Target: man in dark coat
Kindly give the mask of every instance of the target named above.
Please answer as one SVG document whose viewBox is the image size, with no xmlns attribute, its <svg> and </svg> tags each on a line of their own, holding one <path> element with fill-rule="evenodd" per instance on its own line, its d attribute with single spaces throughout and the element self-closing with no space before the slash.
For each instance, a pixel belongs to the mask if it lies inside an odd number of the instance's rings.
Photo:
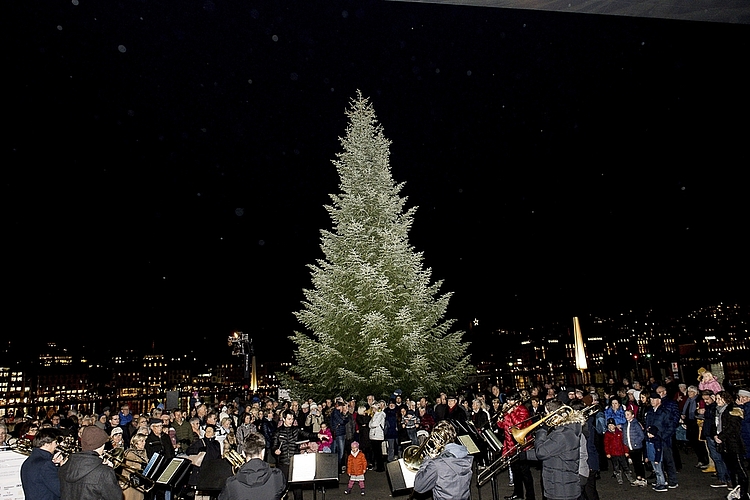
<svg viewBox="0 0 750 500">
<path fill-rule="evenodd" d="M 647 411 L 646 416 L 646 426 L 654 426 L 660 430 L 660 436 L 663 440 L 662 459 L 662 464 L 663 470 L 668 479 L 669 488 L 676 488 L 678 484 L 676 467 L 672 452 L 672 438 L 676 425 L 674 422 L 675 418 L 671 408 L 663 405 L 663 400 L 661 395 L 653 391 L 650 395 L 650 401 L 652 408 Z M 677 419 L 679 419 L 679 412 L 677 412 Z"/>
<path fill-rule="evenodd" d="M 287 410 L 283 412 L 283 424 L 278 429 L 274 435 L 271 449 L 276 456 L 278 461 L 278 467 L 283 473 L 285 478 L 289 479 L 289 468 L 291 464 L 291 457 L 299 452 L 299 443 L 300 441 L 317 439 L 317 435 L 303 430 L 299 427 L 294 425 L 295 417 L 293 411 Z M 293 492 L 295 500 L 302 500 L 302 489 L 299 487 L 294 487 Z"/>
<path fill-rule="evenodd" d="M 67 462 L 61 467 L 59 472 L 61 493 L 60 500 L 122 500 L 123 493 L 113 469 L 102 462 L 102 456 L 105 444 L 109 441 L 109 437 L 103 430 L 96 426 L 86 426 L 82 433 L 81 440 L 81 451 L 70 455 Z"/>
<path fill-rule="evenodd" d="M 169 436 L 163 432 L 163 423 L 161 419 L 157 418 L 152 418 L 150 421 L 150 432 L 146 440 L 146 447 L 147 457 L 150 459 L 154 453 L 159 453 L 165 457 L 165 463 L 170 461 L 175 455 L 175 451 L 173 445 Z"/>
<path fill-rule="evenodd" d="M 53 462 L 53 458 L 58 444 L 57 439 L 59 431 L 49 428 L 42 428 L 35 436 L 32 444 L 33 448 L 29 457 L 22 464 L 20 473 L 25 498 L 39 500 L 60 500 L 60 482 L 57 468 Z"/>
<path fill-rule="evenodd" d="M 256 432 L 250 432 L 245 440 L 243 446 L 247 459 L 235 475 L 228 478 L 218 500 L 242 500 L 248 498 L 253 498 L 273 500 L 279 500 L 283 495 L 286 488 L 286 480 L 281 470 L 277 468 L 271 468 L 264 459 L 265 453 L 265 438 Z"/>
</svg>

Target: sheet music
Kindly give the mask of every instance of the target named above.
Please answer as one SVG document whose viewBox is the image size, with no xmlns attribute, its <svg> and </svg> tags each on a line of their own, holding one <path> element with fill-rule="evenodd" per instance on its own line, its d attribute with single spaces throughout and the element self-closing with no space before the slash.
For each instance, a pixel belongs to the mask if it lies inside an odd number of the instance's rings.
<svg viewBox="0 0 750 500">
<path fill-rule="evenodd" d="M 412 488 L 414 487 L 416 472 L 408 469 L 404 462 L 403 458 L 398 460 L 401 469 L 402 475 L 404 479 L 406 487 L 408 488 Z"/>
<path fill-rule="evenodd" d="M 291 481 L 294 482 L 313 481 L 315 479 L 316 465 L 316 453 L 310 453 L 308 454 L 298 454 L 293 457 L 294 461 Z"/>
<path fill-rule="evenodd" d="M 459 435 L 458 439 L 467 449 L 470 454 L 475 454 L 481 451 L 476 445 L 472 438 L 468 435 Z"/>
<path fill-rule="evenodd" d="M 24 500 L 24 494 L 20 477 L 20 468 L 22 464 L 28 457 L 14 451 L 0 451 L 0 493 L 0 497 L 4 500 Z"/>
</svg>

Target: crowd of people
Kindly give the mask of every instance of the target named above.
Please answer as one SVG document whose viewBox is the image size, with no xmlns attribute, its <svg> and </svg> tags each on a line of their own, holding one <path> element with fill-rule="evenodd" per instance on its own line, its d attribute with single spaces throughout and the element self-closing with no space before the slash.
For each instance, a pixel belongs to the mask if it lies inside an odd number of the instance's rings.
<svg viewBox="0 0 750 500">
<path fill-rule="evenodd" d="M 668 377 L 660 383 L 652 378 L 646 382 L 610 379 L 604 387 L 562 387 L 549 384 L 519 390 L 495 385 L 484 391 L 410 399 L 397 390 L 383 400 L 369 394 L 363 399 L 336 397 L 317 402 L 312 399 L 284 401 L 256 397 L 245 404 L 228 400 L 214 405 L 198 402 L 185 409 L 158 406 L 143 415 L 132 414 L 127 403 L 112 411 L 107 407 L 100 415 L 79 415 L 76 410 L 50 411 L 36 418 L 20 419 L 12 429 L 0 421 L 0 446 L 13 439 L 30 443 L 31 454 L 22 469 L 22 482 L 27 498 L 57 500 L 97 498 L 136 500 L 170 498 L 170 491 L 144 491 L 129 484 L 128 475 L 141 469 L 155 452 L 167 458 L 186 456 L 193 463 L 187 485 L 193 492 L 212 491 L 222 500 L 237 500 L 254 488 L 264 488 L 264 498 L 279 498 L 288 493 L 301 500 L 301 486 L 288 483 L 291 458 L 300 453 L 329 453 L 335 455 L 341 474 L 349 474 L 345 493 L 365 493 L 366 473 L 383 473 L 387 462 L 398 460 L 408 446 L 423 444 L 436 427 L 456 439 L 446 428 L 471 429 L 479 436 L 484 429 L 494 433 L 510 466 L 505 474 L 514 490 L 505 500 L 536 500 L 537 491 L 551 500 L 598 500 L 597 479 L 663 492 L 677 488 L 684 450 L 692 449 L 712 488 L 732 488 L 740 499 L 748 498 L 747 462 L 750 457 L 750 391 L 722 386 L 710 371 L 701 369 L 698 383 L 690 386 Z M 454 442 L 437 457 L 429 457 L 419 469 L 414 491 L 431 491 L 433 498 L 468 498 L 473 462 L 465 447 Z M 532 447 L 517 443 L 513 431 L 536 425 Z M 103 467 L 101 456 L 120 456 L 121 460 Z M 75 449 L 61 449 L 64 435 L 75 442 Z M 530 470 L 540 467 L 542 482 L 536 485 Z M 484 456 L 478 463 L 489 467 L 491 460 Z"/>
</svg>

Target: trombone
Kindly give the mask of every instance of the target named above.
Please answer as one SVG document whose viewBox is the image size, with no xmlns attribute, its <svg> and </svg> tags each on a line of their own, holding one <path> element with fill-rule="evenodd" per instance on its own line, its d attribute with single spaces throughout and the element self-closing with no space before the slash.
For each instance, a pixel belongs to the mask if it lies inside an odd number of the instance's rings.
<svg viewBox="0 0 750 500">
<path fill-rule="evenodd" d="M 125 458 L 125 450 L 122 448 L 113 448 L 115 449 L 104 451 L 102 458 L 104 463 L 111 466 L 114 470 L 121 488 L 123 491 L 131 487 L 145 494 L 149 493 L 155 487 L 155 481 L 142 474 L 142 469 L 126 464 L 126 461 L 132 461 L 144 465 L 148 463 L 136 456 L 136 460 L 130 460 Z"/>
<path fill-rule="evenodd" d="M 551 427 L 559 425 L 565 421 L 573 411 L 569 406 L 565 405 L 552 412 L 547 414 L 541 419 L 527 427 L 521 428 L 514 426 L 510 428 L 510 432 L 513 438 L 517 443 L 510 452 L 505 453 L 478 474 L 477 481 L 478 486 L 481 487 L 491 479 L 498 473 L 508 468 L 510 465 L 521 457 L 522 453 L 530 449 L 534 442 L 533 435 L 529 436 L 531 432 L 536 430 L 540 426 L 546 423 Z"/>
</svg>

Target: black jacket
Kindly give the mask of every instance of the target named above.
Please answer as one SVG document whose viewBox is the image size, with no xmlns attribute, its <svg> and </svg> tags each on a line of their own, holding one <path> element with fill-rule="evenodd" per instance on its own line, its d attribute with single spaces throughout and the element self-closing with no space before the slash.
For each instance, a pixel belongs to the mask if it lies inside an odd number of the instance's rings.
<svg viewBox="0 0 750 500">
<path fill-rule="evenodd" d="M 255 458 L 245 463 L 239 470 L 236 475 L 228 478 L 218 500 L 241 500 L 249 498 L 254 498 L 268 500 L 279 500 L 286 489 L 286 480 L 281 470 L 277 468 L 272 468 L 262 460 Z"/>
<path fill-rule="evenodd" d="M 278 463 L 282 465 L 291 463 L 291 457 L 299 452 L 299 441 L 310 440 L 317 440 L 317 435 L 313 433 L 305 431 L 299 427 L 295 426 L 286 427 L 282 425 L 274 435 L 272 444 L 271 451 L 278 459 Z M 281 449 L 280 455 L 275 455 L 275 451 Z"/>
<path fill-rule="evenodd" d="M 67 462 L 61 467 L 59 472 L 61 492 L 61 500 L 122 500 L 123 494 L 114 471 L 111 467 L 104 465 L 100 456 L 95 451 L 83 451 L 71 454 Z"/>
<path fill-rule="evenodd" d="M 158 437 L 152 430 L 147 437 L 145 447 L 149 460 L 153 454 L 157 452 L 164 456 L 167 461 L 171 460 L 176 455 L 170 437 L 164 432 Z"/>
</svg>

